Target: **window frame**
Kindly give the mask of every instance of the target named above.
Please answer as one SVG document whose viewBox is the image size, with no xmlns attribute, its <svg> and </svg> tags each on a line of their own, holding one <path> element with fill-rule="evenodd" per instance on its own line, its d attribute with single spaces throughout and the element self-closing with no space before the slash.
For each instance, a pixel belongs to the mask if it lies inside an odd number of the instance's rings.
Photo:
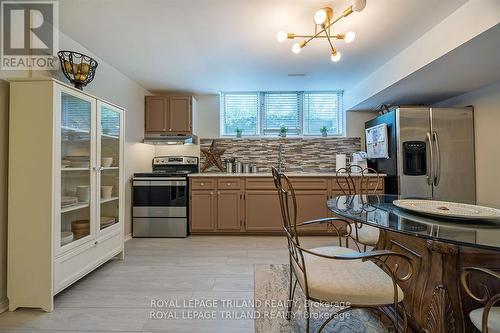
<svg viewBox="0 0 500 333">
<path fill-rule="evenodd" d="M 305 123 L 304 110 L 304 94 L 337 94 L 338 112 L 338 121 L 341 121 L 341 134 L 328 134 L 328 137 L 346 137 L 346 111 L 343 106 L 343 95 L 344 91 L 340 90 L 314 90 L 312 91 L 227 91 L 219 93 L 220 104 L 219 117 L 219 136 L 227 138 L 235 138 L 237 133 L 231 134 L 224 133 L 225 123 L 224 115 L 225 113 L 225 95 L 236 94 L 257 94 L 258 100 L 256 134 L 247 134 L 243 133 L 242 137 L 257 138 L 272 138 L 277 136 L 280 131 L 272 130 L 268 130 L 264 129 L 265 117 L 265 101 L 264 96 L 269 93 L 272 94 L 297 94 L 299 100 L 298 107 L 299 129 L 298 133 L 287 134 L 287 138 L 299 138 L 303 137 L 308 138 L 318 138 L 323 136 L 320 134 L 304 134 Z"/>
</svg>

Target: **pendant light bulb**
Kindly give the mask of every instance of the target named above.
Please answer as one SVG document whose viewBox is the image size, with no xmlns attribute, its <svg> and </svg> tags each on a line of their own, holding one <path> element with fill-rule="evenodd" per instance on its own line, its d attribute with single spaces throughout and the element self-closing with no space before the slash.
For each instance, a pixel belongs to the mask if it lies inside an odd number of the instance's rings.
<svg viewBox="0 0 500 333">
<path fill-rule="evenodd" d="M 321 25 L 325 23 L 327 18 L 327 14 L 326 10 L 322 8 L 316 11 L 313 18 L 316 25 Z"/>
<path fill-rule="evenodd" d="M 284 42 L 288 37 L 288 36 L 287 32 L 283 31 L 280 31 L 278 32 L 276 37 L 277 37 L 278 42 Z"/>
<path fill-rule="evenodd" d="M 344 40 L 346 43 L 350 43 L 354 41 L 355 37 L 355 33 L 351 31 L 345 34 Z"/>
<path fill-rule="evenodd" d="M 332 53 L 331 57 L 331 61 L 334 62 L 338 62 L 341 58 L 341 53 L 338 51 L 334 51 L 336 52 Z"/>
<path fill-rule="evenodd" d="M 353 11 L 357 12 L 361 12 L 366 6 L 366 0 L 355 0 L 352 6 Z"/>
<path fill-rule="evenodd" d="M 292 52 L 296 54 L 299 54 L 300 53 L 302 48 L 300 44 L 301 43 L 297 43 L 293 44 L 292 48 Z"/>
</svg>

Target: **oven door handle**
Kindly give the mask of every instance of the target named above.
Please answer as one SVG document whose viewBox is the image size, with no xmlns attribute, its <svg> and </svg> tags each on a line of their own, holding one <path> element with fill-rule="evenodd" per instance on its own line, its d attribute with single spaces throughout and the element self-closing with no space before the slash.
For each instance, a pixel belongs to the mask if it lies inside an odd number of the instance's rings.
<svg viewBox="0 0 500 333">
<path fill-rule="evenodd" d="M 167 180 L 178 181 L 186 181 L 186 178 L 178 177 L 135 177 L 131 179 L 134 181 L 138 180 L 139 181 L 163 181 Z"/>
<path fill-rule="evenodd" d="M 134 186 L 149 186 L 154 187 L 161 186 L 165 187 L 166 186 L 186 186 L 187 182 L 184 180 L 174 181 L 176 180 L 171 180 L 165 181 L 167 180 L 161 181 L 162 180 L 158 181 L 157 180 L 153 181 L 150 180 L 146 181 L 138 180 L 134 180 L 133 185 Z"/>
</svg>

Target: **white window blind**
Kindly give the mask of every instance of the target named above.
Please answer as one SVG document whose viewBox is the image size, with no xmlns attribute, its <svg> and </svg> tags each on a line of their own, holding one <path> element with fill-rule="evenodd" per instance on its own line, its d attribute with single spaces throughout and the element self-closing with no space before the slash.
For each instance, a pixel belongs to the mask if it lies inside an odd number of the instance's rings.
<svg viewBox="0 0 500 333">
<path fill-rule="evenodd" d="M 291 93 L 264 93 L 263 114 L 262 122 L 263 124 L 263 130 L 264 134 L 269 133 L 277 133 L 282 125 L 288 128 L 288 133 L 300 134 L 300 116 L 299 112 L 300 106 L 299 93 L 293 92 Z"/>
<path fill-rule="evenodd" d="M 258 134 L 259 102 L 259 93 L 224 93 L 221 97 L 223 106 L 221 114 L 222 114 L 221 123 L 221 135 L 235 135 L 237 127 L 243 131 L 243 135 L 254 135 Z"/>
<path fill-rule="evenodd" d="M 295 135 L 311 135 L 316 136 L 321 135 L 320 129 L 326 126 L 329 135 L 339 136 L 344 135 L 344 112 L 342 103 L 343 95 L 341 91 L 311 92 L 297 92 L 259 92 L 221 93 L 221 135 L 236 135 L 236 128 L 243 130 L 243 136 L 256 135 L 276 135 L 282 125 L 288 128 L 288 134 Z"/>
<path fill-rule="evenodd" d="M 333 135 L 341 135 L 343 131 L 343 115 L 341 102 L 343 94 L 334 92 L 306 92 L 304 95 L 304 103 L 303 108 L 304 126 L 303 131 L 305 135 L 321 135 L 320 128 L 325 127 L 328 129 L 328 134 Z"/>
<path fill-rule="evenodd" d="M 90 125 L 91 107 L 90 102 L 68 94 L 62 92 L 61 99 L 61 103 L 62 113 L 61 120 L 62 126 L 88 131 L 90 130 Z"/>
</svg>

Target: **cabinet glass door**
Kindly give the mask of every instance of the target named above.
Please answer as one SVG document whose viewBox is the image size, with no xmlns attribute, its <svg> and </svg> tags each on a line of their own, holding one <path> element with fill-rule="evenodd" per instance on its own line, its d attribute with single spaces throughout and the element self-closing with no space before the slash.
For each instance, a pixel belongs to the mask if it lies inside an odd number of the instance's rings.
<svg viewBox="0 0 500 333">
<path fill-rule="evenodd" d="M 61 146 L 60 165 L 60 198 L 61 202 L 60 219 L 60 240 L 59 244 L 61 248 L 74 243 L 81 239 L 89 238 L 92 234 L 93 216 L 93 204 L 92 200 L 94 191 L 92 170 L 93 162 L 93 143 L 94 131 L 92 127 L 93 107 L 93 101 L 72 91 L 60 90 L 60 142 Z"/>
<path fill-rule="evenodd" d="M 122 155 L 122 137 L 121 133 L 122 125 L 122 111 L 110 105 L 98 101 L 98 130 L 99 134 L 98 143 L 98 162 L 99 166 L 98 181 L 100 196 L 99 214 L 100 222 L 98 229 L 101 232 L 112 229 L 111 227 L 116 226 L 122 217 L 120 213 L 121 187 L 121 170 L 120 170 Z"/>
</svg>

